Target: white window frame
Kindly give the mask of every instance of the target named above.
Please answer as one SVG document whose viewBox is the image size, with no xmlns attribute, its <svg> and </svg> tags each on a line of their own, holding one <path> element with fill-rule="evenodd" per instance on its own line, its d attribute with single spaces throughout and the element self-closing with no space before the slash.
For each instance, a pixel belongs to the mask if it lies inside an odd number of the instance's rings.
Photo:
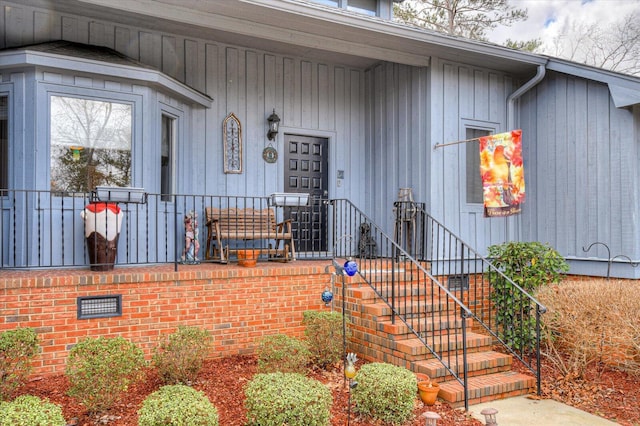
<svg viewBox="0 0 640 426">
<path fill-rule="evenodd" d="M 478 146 L 473 143 L 462 143 L 459 151 L 460 189 L 460 201 L 461 211 L 467 213 L 484 213 L 484 206 L 482 201 L 478 203 L 471 203 L 467 202 L 467 178 L 469 171 L 467 168 L 467 156 L 470 152 L 471 146 Z M 468 119 L 462 119 L 459 134 L 461 140 L 467 140 L 467 130 L 473 130 L 484 131 L 490 134 L 496 134 L 499 127 L 499 123 Z M 480 170 L 473 171 L 478 174 L 479 179 Z M 474 154 L 479 156 L 479 151 Z"/>
<path fill-rule="evenodd" d="M 168 194 L 174 194 L 176 191 L 176 175 L 177 167 L 176 156 L 177 152 L 176 148 L 179 144 L 180 126 L 181 125 L 180 114 L 176 114 L 174 110 L 168 111 L 168 106 L 162 106 L 160 110 L 159 149 L 159 157 L 161 162 L 162 157 L 164 126 L 164 118 L 166 117 L 171 120 L 172 124 L 171 129 L 171 138 L 169 142 L 169 187 L 166 195 L 162 190 L 162 184 L 163 180 L 162 171 L 162 167 L 160 164 L 159 171 L 160 175 L 159 178 L 160 186 L 158 189 L 158 193 L 163 194 L 162 201 L 171 201 L 171 197 L 165 196 Z"/>
<path fill-rule="evenodd" d="M 82 98 L 107 102 L 123 103 L 131 105 L 132 114 L 131 145 L 131 186 L 136 187 L 143 187 L 142 180 L 143 173 L 142 154 L 143 148 L 141 132 L 143 124 L 143 97 L 137 94 L 79 87 L 74 86 L 72 87 L 48 83 L 41 85 L 46 94 L 45 98 L 46 100 L 43 113 L 46 113 L 47 120 L 41 120 L 40 126 L 46 126 L 46 129 L 42 129 L 43 133 L 47 135 L 46 156 L 39 158 L 39 163 L 45 165 L 42 169 L 47 171 L 47 182 L 49 182 L 51 175 L 51 168 L 50 155 L 52 147 L 51 144 L 51 96 Z M 45 189 L 50 190 L 50 184 L 48 184 Z"/>
<path fill-rule="evenodd" d="M 13 109 L 13 84 L 4 84 L 0 83 L 0 97 L 7 97 L 7 137 L 6 158 L 2 160 L 6 162 L 6 184 L 7 188 L 0 188 L 0 190 L 5 189 L 9 189 L 14 187 L 13 176 L 14 176 L 13 169 L 13 163 L 12 159 L 13 155 L 13 128 L 14 124 Z"/>
</svg>

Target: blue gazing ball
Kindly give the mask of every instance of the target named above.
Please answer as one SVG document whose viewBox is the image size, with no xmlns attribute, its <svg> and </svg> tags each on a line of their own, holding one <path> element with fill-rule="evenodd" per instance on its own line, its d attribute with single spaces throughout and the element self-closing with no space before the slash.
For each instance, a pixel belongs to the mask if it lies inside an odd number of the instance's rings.
<svg viewBox="0 0 640 426">
<path fill-rule="evenodd" d="M 348 260 L 344 265 L 344 270 L 348 276 L 353 276 L 356 274 L 357 270 L 357 263 L 353 260 Z"/>
<path fill-rule="evenodd" d="M 325 304 L 329 304 L 333 299 L 333 294 L 330 290 L 326 289 L 327 290 L 324 290 L 321 296 L 322 300 Z"/>
</svg>

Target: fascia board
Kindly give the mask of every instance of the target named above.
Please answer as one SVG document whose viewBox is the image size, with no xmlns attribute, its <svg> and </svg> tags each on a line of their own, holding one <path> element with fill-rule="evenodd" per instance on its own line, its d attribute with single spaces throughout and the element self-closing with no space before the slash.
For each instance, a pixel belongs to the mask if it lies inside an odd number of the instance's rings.
<svg viewBox="0 0 640 426">
<path fill-rule="evenodd" d="M 608 84 L 609 90 L 613 100 L 614 104 L 617 108 L 622 108 L 632 106 L 640 103 L 640 89 L 632 89 L 615 85 L 610 83 Z"/>
<path fill-rule="evenodd" d="M 170 2 L 162 2 L 160 8 L 157 1 L 145 0 L 79 0 L 80 2 L 134 14 L 196 26 L 202 28 L 221 31 L 316 49 L 321 49 L 335 52 L 416 66 L 429 66 L 432 56 L 431 49 L 439 49 L 441 53 L 449 51 L 451 57 L 461 58 L 468 54 L 478 57 L 484 54 L 504 61 L 512 61 L 516 65 L 540 65 L 546 62 L 546 57 L 486 43 L 450 36 L 420 28 L 416 28 L 386 20 L 370 17 L 362 17 L 330 7 L 286 0 L 238 0 L 241 4 L 261 8 L 266 12 L 278 14 L 277 22 L 298 20 L 316 24 L 325 22 L 327 26 L 338 25 L 352 30 L 348 38 L 338 38 L 325 29 L 323 34 L 288 28 L 272 23 L 265 23 L 247 19 L 229 3 L 220 6 L 215 13 L 200 9 L 192 9 Z"/>
</svg>

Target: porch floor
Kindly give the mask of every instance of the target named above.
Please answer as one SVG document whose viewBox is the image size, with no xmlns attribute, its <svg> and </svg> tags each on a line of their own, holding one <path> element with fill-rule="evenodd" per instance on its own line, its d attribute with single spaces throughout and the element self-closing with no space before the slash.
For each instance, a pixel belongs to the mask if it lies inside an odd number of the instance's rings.
<svg viewBox="0 0 640 426">
<path fill-rule="evenodd" d="M 115 265 L 114 269 L 109 271 L 92 271 L 89 267 L 77 268 L 54 268 L 32 269 L 0 269 L 0 282 L 7 280 L 23 279 L 54 278 L 58 279 L 63 278 L 94 276 L 108 276 L 124 274 L 153 274 L 195 272 L 213 272 L 217 273 L 236 270 L 249 272 L 253 270 L 267 271 L 270 275 L 276 271 L 288 268 L 323 268 L 332 264 L 330 260 L 320 259 L 322 260 L 299 260 L 288 262 L 259 261 L 254 268 L 240 267 L 235 259 L 226 264 L 214 262 L 203 262 L 195 265 L 179 264 L 176 271 L 174 263 L 134 265 Z"/>
</svg>

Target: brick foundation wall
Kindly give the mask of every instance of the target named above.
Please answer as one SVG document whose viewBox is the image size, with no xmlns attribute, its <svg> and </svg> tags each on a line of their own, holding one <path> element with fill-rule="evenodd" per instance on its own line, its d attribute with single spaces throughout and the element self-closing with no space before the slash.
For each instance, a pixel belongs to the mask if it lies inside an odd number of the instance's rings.
<svg viewBox="0 0 640 426">
<path fill-rule="evenodd" d="M 123 336 L 138 345 L 149 360 L 160 337 L 176 330 L 179 325 L 197 326 L 209 330 L 214 338 L 213 357 L 252 353 L 258 338 L 267 335 L 281 333 L 296 337 L 303 337 L 302 315 L 304 311 L 329 309 L 321 302 L 321 294 L 331 281 L 324 262 L 296 262 L 289 264 L 261 263 L 255 268 L 241 268 L 234 265 L 213 265 L 181 266 L 178 272 L 173 272 L 173 266 L 139 268 L 129 271 L 126 267 L 112 272 L 66 271 L 45 271 L 3 272 L 0 278 L 0 313 L 0 332 L 18 327 L 33 327 L 40 338 L 41 351 L 34 364 L 34 374 L 44 375 L 63 372 L 69 351 L 79 340 L 88 336 Z M 122 316 L 106 318 L 77 319 L 77 298 L 85 296 L 118 295 L 122 295 Z"/>
</svg>

